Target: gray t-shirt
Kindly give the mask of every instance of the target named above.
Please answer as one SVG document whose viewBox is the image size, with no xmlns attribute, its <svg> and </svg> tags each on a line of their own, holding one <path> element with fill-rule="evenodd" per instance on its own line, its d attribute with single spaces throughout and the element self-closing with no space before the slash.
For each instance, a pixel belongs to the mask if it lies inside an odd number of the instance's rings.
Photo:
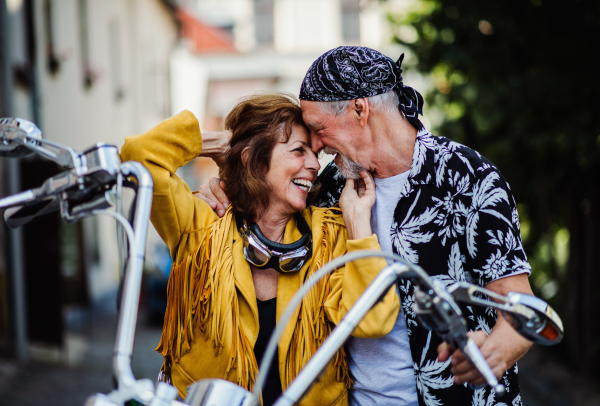
<svg viewBox="0 0 600 406">
<path fill-rule="evenodd" d="M 396 406 L 405 405 L 414 406 L 418 404 L 413 365 L 404 315 L 401 310 L 392 331 L 385 336 L 377 339 L 366 339 L 351 337 L 347 343 L 349 367 L 354 379 L 353 390 L 349 391 L 350 399 L 350 405 L 355 406 L 361 405 Z M 376 202 L 372 209 L 371 228 L 377 236 L 383 252 L 392 252 L 391 231 L 393 216 L 400 194 L 402 187 L 408 179 L 408 171 L 401 174 L 387 178 L 376 178 Z"/>
</svg>

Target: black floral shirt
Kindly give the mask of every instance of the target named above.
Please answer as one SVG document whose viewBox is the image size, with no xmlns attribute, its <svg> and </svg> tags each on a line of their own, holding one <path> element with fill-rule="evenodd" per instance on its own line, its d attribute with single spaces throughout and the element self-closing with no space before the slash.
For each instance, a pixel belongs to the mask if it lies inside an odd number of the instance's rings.
<svg viewBox="0 0 600 406">
<path fill-rule="evenodd" d="M 458 281 L 467 281 L 483 286 L 497 279 L 510 275 L 531 272 L 521 243 L 519 220 L 515 202 L 506 181 L 495 166 L 476 151 L 442 137 L 436 137 L 423 128 L 417 135 L 409 178 L 401 192 L 390 231 L 394 253 L 423 268 L 433 277 L 448 285 Z M 501 381 L 508 393 L 499 399 L 489 387 L 474 390 L 466 385 L 455 385 L 450 370 L 450 360 L 441 363 L 437 359 L 437 347 L 441 342 L 440 338 L 420 325 L 413 311 L 413 286 L 406 280 L 399 284 L 403 312 L 406 321 L 420 405 L 521 406 L 517 364 L 508 370 Z M 337 203 L 345 182 L 332 162 L 324 170 L 320 176 L 322 186 L 315 202 L 317 206 L 331 206 Z M 470 331 L 483 330 L 489 334 L 496 321 L 496 312 L 491 308 L 463 306 Z"/>
</svg>

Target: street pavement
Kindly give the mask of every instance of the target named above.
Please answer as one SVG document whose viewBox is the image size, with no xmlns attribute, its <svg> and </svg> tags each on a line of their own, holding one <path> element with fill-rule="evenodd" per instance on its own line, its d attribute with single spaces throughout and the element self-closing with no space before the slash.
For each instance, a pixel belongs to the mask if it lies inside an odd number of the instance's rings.
<svg viewBox="0 0 600 406">
<path fill-rule="evenodd" d="M 93 323 L 84 322 L 85 329 L 76 333 L 70 332 L 68 339 L 72 347 L 80 347 L 79 354 L 53 356 L 38 349 L 33 351 L 35 359 L 23 363 L 0 358 L 0 406 L 83 406 L 87 398 L 96 393 L 109 393 L 112 389 L 112 358 L 116 321 L 116 314 L 102 314 L 98 316 L 83 315 L 94 319 Z M 143 315 L 138 319 L 132 365 L 132 370 L 136 378 L 148 378 L 155 382 L 162 363 L 162 356 L 153 351 L 159 341 L 161 334 L 161 327 L 155 324 L 148 323 Z M 44 362 L 38 360 L 46 357 Z"/>
</svg>

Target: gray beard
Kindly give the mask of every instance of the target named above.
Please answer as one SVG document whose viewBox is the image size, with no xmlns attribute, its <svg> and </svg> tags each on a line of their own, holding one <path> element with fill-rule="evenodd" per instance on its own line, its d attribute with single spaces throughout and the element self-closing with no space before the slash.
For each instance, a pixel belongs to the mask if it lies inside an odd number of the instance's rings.
<svg viewBox="0 0 600 406">
<path fill-rule="evenodd" d="M 336 165 L 342 176 L 347 179 L 361 179 L 360 172 L 366 169 L 360 164 L 351 160 L 350 158 L 340 153 L 334 148 L 326 146 L 323 151 L 328 154 L 337 154 L 339 158 L 339 165 L 336 161 Z"/>
</svg>

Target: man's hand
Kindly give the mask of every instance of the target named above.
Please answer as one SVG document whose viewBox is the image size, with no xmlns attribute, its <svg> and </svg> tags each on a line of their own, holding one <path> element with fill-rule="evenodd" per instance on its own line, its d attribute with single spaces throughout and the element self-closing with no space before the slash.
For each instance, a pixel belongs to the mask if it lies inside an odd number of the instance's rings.
<svg viewBox="0 0 600 406">
<path fill-rule="evenodd" d="M 228 130 L 223 131 L 208 131 L 202 132 L 202 151 L 199 156 L 206 157 L 213 159 L 220 168 L 224 163 L 226 154 L 229 149 L 232 136 L 232 132 Z"/>
<path fill-rule="evenodd" d="M 229 205 L 229 201 L 225 193 L 225 184 L 218 178 L 212 177 L 207 184 L 200 185 L 199 192 L 196 196 L 208 203 L 211 208 L 221 217 L 224 215 L 226 210 Z"/>
<path fill-rule="evenodd" d="M 467 333 L 475 342 L 498 379 L 500 379 L 506 370 L 511 367 L 528 351 L 532 344 L 513 329 L 511 325 L 499 314 L 497 321 L 489 337 L 485 332 L 481 331 Z M 460 350 L 453 351 L 448 344 L 443 343 L 438 346 L 438 361 L 444 362 L 452 355 L 451 372 L 455 375 L 454 382 L 458 384 L 467 383 L 477 385 L 487 383 L 479 372 L 464 356 Z M 505 296 L 510 291 L 520 292 L 533 295 L 526 273 L 499 279 L 486 285 L 485 288 Z"/>
<path fill-rule="evenodd" d="M 347 180 L 339 201 L 347 231 L 350 239 L 358 239 L 368 237 L 372 235 L 370 223 L 371 214 L 371 210 L 375 202 L 376 195 L 375 192 L 375 184 L 372 175 L 366 171 L 360 171 L 361 179 L 357 180 L 349 179 Z"/>
<path fill-rule="evenodd" d="M 454 384 L 461 384 L 465 382 L 476 385 L 486 384 L 487 382 L 466 358 L 461 350 L 455 350 L 451 355 L 451 347 L 446 343 L 442 343 L 438 348 L 438 360 L 444 363 L 452 354 L 451 368 L 451 372 L 454 376 Z M 508 367 L 504 359 L 504 354 L 494 345 L 493 340 L 487 340 L 489 336 L 482 330 L 474 332 L 468 332 L 467 334 L 479 347 L 482 354 L 498 380 L 500 379 Z"/>
</svg>

